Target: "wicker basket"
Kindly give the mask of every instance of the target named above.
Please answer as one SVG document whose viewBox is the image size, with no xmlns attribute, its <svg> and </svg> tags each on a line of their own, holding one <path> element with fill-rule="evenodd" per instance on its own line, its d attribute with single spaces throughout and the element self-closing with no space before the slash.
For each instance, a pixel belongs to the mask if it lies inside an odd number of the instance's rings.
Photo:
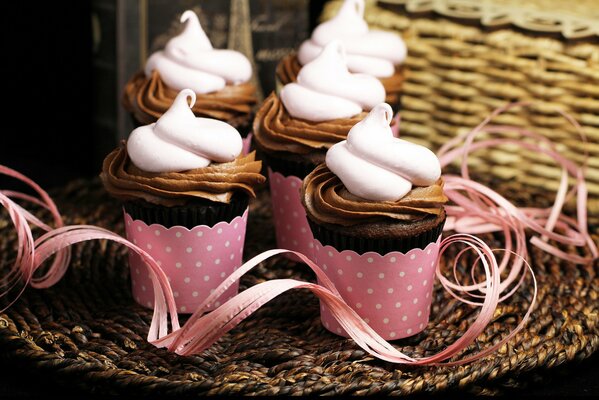
<svg viewBox="0 0 599 400">
<path fill-rule="evenodd" d="M 534 107 L 513 110 L 494 119 L 493 123 L 527 127 L 550 138 L 567 157 L 580 163 L 584 161 L 584 151 L 588 152 L 586 177 L 589 191 L 589 210 L 591 223 L 599 224 L 599 23 L 588 17 L 599 16 L 599 2 L 577 2 L 553 0 L 542 2 L 551 13 L 543 12 L 537 2 L 462 0 L 386 0 L 367 3 L 365 16 L 372 28 L 398 30 L 408 45 L 407 73 L 403 90 L 401 132 L 403 136 L 437 149 L 449 139 L 476 126 L 496 108 L 513 101 L 534 101 Z M 475 152 L 470 160 L 479 180 L 492 185 L 503 185 L 508 182 L 511 190 L 527 190 L 532 194 L 557 190 L 561 171 L 546 158 L 527 151 L 516 151 L 508 146 Z M 576 118 L 588 140 L 585 145 L 574 128 L 556 112 L 558 107 Z M 333 15 L 342 1 L 328 3 L 323 14 L 324 20 Z"/>
</svg>

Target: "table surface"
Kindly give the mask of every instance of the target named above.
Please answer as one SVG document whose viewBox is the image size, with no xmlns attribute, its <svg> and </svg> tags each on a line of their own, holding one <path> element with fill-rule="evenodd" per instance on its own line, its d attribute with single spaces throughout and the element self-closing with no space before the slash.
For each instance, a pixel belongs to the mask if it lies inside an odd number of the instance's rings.
<svg viewBox="0 0 599 400">
<path fill-rule="evenodd" d="M 571 363 L 547 370 L 533 372 L 516 380 L 521 388 L 516 389 L 506 388 L 498 394 L 505 395 L 537 396 L 545 398 L 550 397 L 566 397 L 577 396 L 594 397 L 599 395 L 599 354 L 595 353 L 593 356 L 579 363 Z M 15 366 L 0 357 L 0 370 L 4 372 L 0 377 L 0 400 L 9 397 L 51 397 L 80 396 L 85 395 L 88 399 L 90 394 L 75 391 L 67 386 L 57 385 L 52 379 L 51 375 L 41 376 L 40 371 L 24 370 Z M 445 398 L 455 396 L 463 397 L 463 393 L 453 391 L 448 393 L 441 393 L 431 396 Z"/>
</svg>

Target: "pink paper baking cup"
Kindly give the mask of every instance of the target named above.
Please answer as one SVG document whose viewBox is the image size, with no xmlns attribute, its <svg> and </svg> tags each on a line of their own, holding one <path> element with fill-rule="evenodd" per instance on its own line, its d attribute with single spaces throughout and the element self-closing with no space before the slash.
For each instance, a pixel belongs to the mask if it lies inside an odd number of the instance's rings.
<svg viewBox="0 0 599 400">
<path fill-rule="evenodd" d="M 433 284 L 438 257 L 441 236 L 437 241 L 429 244 L 425 249 L 414 248 L 405 254 L 398 252 L 392 252 L 382 255 L 371 251 L 361 255 L 353 251 L 345 250 L 340 252 L 331 246 L 322 246 L 318 240 L 314 239 L 315 246 L 313 254 L 314 260 L 325 272 L 346 302 L 385 340 L 393 340 L 411 336 L 422 331 L 427 325 L 431 306 Z M 333 316 L 328 307 L 321 303 L 321 320 L 326 329 L 341 336 L 349 337 Z"/>
<path fill-rule="evenodd" d="M 247 155 L 250 151 L 252 138 L 253 134 L 251 131 L 246 137 L 242 139 L 242 153 L 243 155 Z"/>
<path fill-rule="evenodd" d="M 393 119 L 394 123 L 395 124 L 391 125 L 391 130 L 393 134 L 394 137 L 399 137 L 400 117 L 399 111 L 398 113 L 396 113 Z"/>
<path fill-rule="evenodd" d="M 247 208 L 243 215 L 235 217 L 231 222 L 220 222 L 212 227 L 201 225 L 190 229 L 180 226 L 167 228 L 159 224 L 148 225 L 140 220 L 133 220 L 131 216 L 125 212 L 125 225 L 127 238 L 155 258 L 168 277 L 177 303 L 177 311 L 181 313 L 192 313 L 213 290 L 242 264 L 243 247 L 245 238 L 248 211 Z M 139 304 L 153 309 L 154 299 L 151 279 L 146 265 L 137 254 L 129 251 L 129 259 L 133 297 Z M 216 308 L 223 302 L 237 294 L 239 282 L 235 282 L 210 309 Z"/>
<path fill-rule="evenodd" d="M 301 203 L 300 195 L 300 191 L 302 184 L 302 180 L 295 176 L 285 176 L 268 168 L 269 180 L 272 204 L 272 209 L 275 228 L 277 247 L 300 252 L 312 259 L 312 257 L 314 247 L 313 236 L 307 220 L 305 209 Z M 288 258 L 298 261 L 300 260 L 294 255 L 289 255 Z"/>
</svg>

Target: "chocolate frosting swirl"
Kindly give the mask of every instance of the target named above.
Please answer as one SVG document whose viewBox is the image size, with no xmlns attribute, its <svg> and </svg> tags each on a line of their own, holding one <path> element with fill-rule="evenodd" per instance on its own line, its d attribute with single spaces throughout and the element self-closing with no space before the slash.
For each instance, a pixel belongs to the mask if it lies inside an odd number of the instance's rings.
<svg viewBox="0 0 599 400">
<path fill-rule="evenodd" d="M 294 52 L 283 57 L 279 62 L 276 68 L 276 77 L 282 86 L 292 82 L 296 81 L 298 74 L 302 67 L 297 58 L 297 54 Z"/>
<path fill-rule="evenodd" d="M 135 119 L 144 125 L 154 122 L 170 107 L 179 92 L 166 86 L 155 69 L 149 79 L 142 71 L 135 74 L 125 87 L 123 98 L 123 105 L 125 109 L 134 115 Z M 243 119 L 247 119 L 257 101 L 255 86 L 249 82 L 236 85 L 228 85 L 223 89 L 215 92 L 204 94 L 196 94 L 197 99 L 192 110 L 197 117 L 204 117 L 217 119 L 228 123 L 234 126 L 239 126 Z"/>
<path fill-rule="evenodd" d="M 443 191 L 443 182 L 441 178 L 433 185 L 425 187 L 415 187 L 405 196 L 397 201 L 372 201 L 360 198 L 349 193 L 339 178 L 328 169 L 325 164 L 321 164 L 311 173 L 304 180 L 301 197 L 308 214 L 315 222 L 322 224 L 332 224 L 346 226 L 383 221 L 418 221 L 430 216 L 441 216 L 444 211 L 443 206 L 448 200 Z"/>
<path fill-rule="evenodd" d="M 396 112 L 399 104 L 404 76 L 403 66 L 396 66 L 395 74 L 386 78 L 378 78 L 384 86 L 386 94 L 385 102 L 390 103 Z M 292 53 L 282 58 L 276 68 L 276 76 L 281 85 L 284 85 L 296 81 L 298 73 L 302 67 L 298 60 L 296 53 Z"/>
<path fill-rule="evenodd" d="M 240 156 L 231 162 L 223 163 L 214 163 L 206 167 L 180 172 L 158 173 L 151 173 L 140 170 L 132 163 L 128 155 L 125 141 L 120 147 L 112 152 L 105 158 L 100 176 L 107 191 L 112 195 L 123 200 L 132 200 L 141 199 L 153 204 L 165 206 L 173 206 L 184 205 L 195 199 L 203 199 L 223 203 L 229 203 L 236 192 L 244 192 L 255 198 L 254 188 L 265 181 L 265 177 L 260 174 L 262 163 L 255 160 L 255 151 L 245 156 Z"/>
<path fill-rule="evenodd" d="M 254 139 L 258 147 L 268 152 L 283 151 L 299 154 L 307 154 L 316 150 L 320 150 L 324 152 L 334 144 L 345 139 L 350 129 L 368 114 L 363 112 L 351 118 L 319 122 L 314 122 L 291 117 L 276 94 L 272 93 L 265 101 L 257 113 L 253 124 Z"/>
</svg>

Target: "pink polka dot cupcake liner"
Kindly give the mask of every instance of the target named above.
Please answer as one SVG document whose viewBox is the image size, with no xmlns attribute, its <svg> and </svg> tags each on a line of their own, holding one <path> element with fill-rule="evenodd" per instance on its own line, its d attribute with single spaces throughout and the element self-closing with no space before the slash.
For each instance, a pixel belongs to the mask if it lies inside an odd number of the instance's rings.
<svg viewBox="0 0 599 400">
<path fill-rule="evenodd" d="M 253 134 L 251 131 L 245 138 L 242 138 L 242 153 L 243 155 L 247 155 L 250 151 Z"/>
<path fill-rule="evenodd" d="M 354 309 L 384 340 L 393 340 L 408 337 L 423 331 L 428 323 L 432 298 L 432 292 L 440 245 L 441 237 L 436 241 L 429 244 L 424 249 L 414 248 L 406 253 L 392 252 L 383 255 L 373 252 L 359 254 L 350 250 L 339 251 L 330 245 L 323 246 L 318 240 L 314 239 L 313 261 L 324 270 L 348 305 Z M 321 321 L 326 329 L 341 336 L 349 337 L 325 305 L 321 302 Z"/>
<path fill-rule="evenodd" d="M 277 172 L 273 172 L 269 167 L 268 171 L 271 196 L 273 217 L 275 228 L 277 247 L 300 252 L 312 259 L 314 245 L 312 232 L 309 225 L 304 207 L 301 203 L 301 197 L 300 192 L 303 180 L 295 176 L 285 176 Z M 295 255 L 289 255 L 288 257 L 294 260 L 299 260 Z"/>
<path fill-rule="evenodd" d="M 241 215 L 228 222 L 220 222 L 211 227 L 202 225 L 189 229 L 181 226 L 165 227 L 159 224 L 148 225 L 141 220 L 135 220 L 125 211 L 125 225 L 127 238 L 150 254 L 157 261 L 168 277 L 175 297 L 178 313 L 192 313 L 223 280 L 237 269 L 242 263 L 243 249 L 247 225 L 248 209 Z M 136 302 L 145 307 L 154 308 L 154 299 L 152 282 L 146 265 L 137 254 L 129 252 L 129 262 L 131 275 L 132 293 Z M 238 282 L 235 282 L 209 309 L 213 309 L 238 293 Z"/>
</svg>

